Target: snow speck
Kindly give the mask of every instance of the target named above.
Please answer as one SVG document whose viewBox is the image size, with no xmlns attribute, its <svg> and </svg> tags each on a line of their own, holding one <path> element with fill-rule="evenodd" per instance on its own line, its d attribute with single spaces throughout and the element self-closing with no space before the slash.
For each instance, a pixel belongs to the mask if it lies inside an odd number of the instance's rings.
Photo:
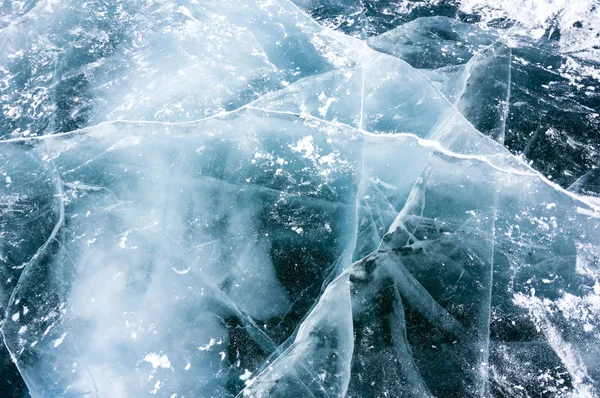
<svg viewBox="0 0 600 398">
<path fill-rule="evenodd" d="M 248 380 L 252 375 L 252 373 L 247 369 L 245 369 L 243 374 L 239 376 L 240 379 L 244 381 Z"/>
<path fill-rule="evenodd" d="M 293 231 L 300 235 L 302 235 L 304 231 L 302 227 L 299 227 L 295 226 L 291 228 Z"/>
<path fill-rule="evenodd" d="M 145 356 L 143 360 L 150 363 L 154 369 L 159 367 L 164 368 L 170 368 L 171 364 L 167 356 L 166 355 L 162 355 L 155 353 L 150 353 Z"/>
<path fill-rule="evenodd" d="M 63 333 L 59 338 L 53 341 L 53 347 L 55 348 L 59 346 L 63 343 L 65 336 L 66 338 L 67 333 Z"/>
<path fill-rule="evenodd" d="M 161 386 L 161 381 L 159 380 L 155 383 L 154 388 L 154 389 L 149 392 L 154 395 L 155 394 L 157 393 Z"/>
<path fill-rule="evenodd" d="M 210 341 L 206 345 L 198 347 L 199 350 L 202 351 L 208 351 L 216 344 L 216 340 L 213 338 L 211 338 Z"/>
<path fill-rule="evenodd" d="M 316 149 L 313 141 L 313 137 L 309 135 L 301 139 L 294 144 L 289 146 L 292 151 L 297 152 L 303 153 L 303 157 L 306 158 L 313 159 L 315 156 Z"/>
</svg>

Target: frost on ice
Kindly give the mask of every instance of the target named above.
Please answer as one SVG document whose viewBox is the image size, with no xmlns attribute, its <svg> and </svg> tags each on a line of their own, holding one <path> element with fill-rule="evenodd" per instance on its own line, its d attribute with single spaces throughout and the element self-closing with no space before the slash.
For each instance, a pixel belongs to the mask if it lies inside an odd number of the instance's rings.
<svg viewBox="0 0 600 398">
<path fill-rule="evenodd" d="M 16 2 L 0 21 L 0 124 L 3 138 L 0 142 L 0 303 L 4 341 L 31 396 L 38 397 L 87 395 L 111 397 L 157 396 L 258 397 L 597 396 L 600 392 L 600 205 L 596 171 L 541 157 L 538 142 L 549 135 L 562 144 L 570 135 L 548 121 L 517 156 L 516 120 L 530 103 L 515 104 L 515 77 L 528 61 L 516 54 L 523 49 L 504 28 L 441 17 L 416 18 L 374 35 L 366 11 L 322 2 L 340 10 L 337 30 L 330 20 L 313 20 L 314 1 L 204 1 L 118 2 Z M 573 151 L 591 162 L 597 158 L 580 142 L 570 141 Z"/>
</svg>

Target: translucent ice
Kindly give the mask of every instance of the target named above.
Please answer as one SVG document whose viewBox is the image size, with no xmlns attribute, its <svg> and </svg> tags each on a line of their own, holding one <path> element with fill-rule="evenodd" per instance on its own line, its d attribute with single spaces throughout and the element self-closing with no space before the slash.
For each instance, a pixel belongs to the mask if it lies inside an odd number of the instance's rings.
<svg viewBox="0 0 600 398">
<path fill-rule="evenodd" d="M 600 392 L 600 267 L 600 215 L 596 172 L 592 169 L 558 185 L 509 148 L 515 48 L 504 30 L 440 17 L 415 18 L 409 23 L 371 35 L 366 9 L 344 0 L 320 3 L 328 10 L 340 10 L 343 25 L 363 24 L 359 36 L 322 26 L 302 9 L 314 10 L 316 1 L 205 1 L 109 2 L 6 2 L 11 9 L 0 20 L 0 127 L 0 302 L 4 342 L 31 396 L 166 397 L 395 397 L 454 396 L 464 397 L 597 396 Z"/>
</svg>

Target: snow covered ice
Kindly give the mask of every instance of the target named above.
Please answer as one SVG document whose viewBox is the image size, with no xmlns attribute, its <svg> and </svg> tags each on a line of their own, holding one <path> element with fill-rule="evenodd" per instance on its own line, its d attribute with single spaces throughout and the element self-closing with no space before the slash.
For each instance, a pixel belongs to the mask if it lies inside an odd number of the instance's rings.
<svg viewBox="0 0 600 398">
<path fill-rule="evenodd" d="M 300 0 L 40 1 L 7 0 L 0 7 L 0 301 L 3 341 L 0 362 L 2 396 L 63 397 L 77 396 L 116 397 L 600 397 L 600 139 L 597 8 L 583 1 L 576 6 L 542 1 L 530 2 L 542 12 L 517 14 L 513 8 L 480 1 L 369 2 Z"/>
</svg>

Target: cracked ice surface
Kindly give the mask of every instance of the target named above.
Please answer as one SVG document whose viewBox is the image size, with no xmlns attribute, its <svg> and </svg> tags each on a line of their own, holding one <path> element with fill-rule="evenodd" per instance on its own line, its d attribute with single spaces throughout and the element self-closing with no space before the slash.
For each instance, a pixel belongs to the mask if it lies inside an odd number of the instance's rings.
<svg viewBox="0 0 600 398">
<path fill-rule="evenodd" d="M 600 392 L 600 212 L 595 169 L 582 170 L 576 181 L 545 178 L 547 159 L 539 165 L 513 153 L 511 115 L 515 53 L 519 51 L 506 29 L 466 23 L 443 16 L 420 18 L 372 35 L 366 11 L 336 4 L 358 22 L 362 36 L 323 26 L 309 15 L 313 1 L 208 1 L 134 2 L 14 1 L 0 21 L 1 162 L 0 301 L 4 342 L 31 396 L 166 397 L 413 397 L 436 396 L 476 397 L 597 396 Z"/>
</svg>

